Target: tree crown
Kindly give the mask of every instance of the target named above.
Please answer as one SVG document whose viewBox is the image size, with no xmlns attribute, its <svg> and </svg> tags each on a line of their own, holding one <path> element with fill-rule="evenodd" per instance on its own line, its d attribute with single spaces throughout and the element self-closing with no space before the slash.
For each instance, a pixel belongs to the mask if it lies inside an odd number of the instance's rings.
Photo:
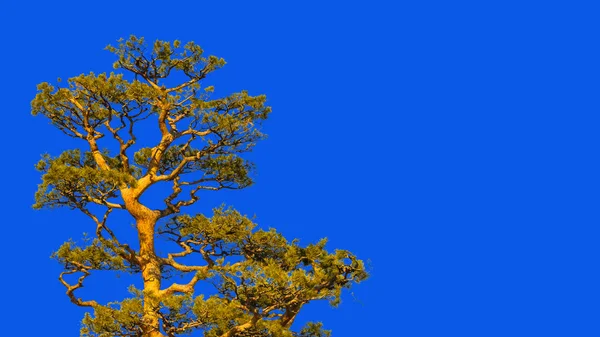
<svg viewBox="0 0 600 337">
<path fill-rule="evenodd" d="M 36 167 L 42 174 L 42 181 L 35 196 L 34 208 L 67 207 L 81 211 L 96 223 L 95 237 L 80 243 L 67 241 L 53 255 L 66 269 L 59 277 L 74 304 L 94 309 L 83 320 L 82 336 L 174 336 L 200 329 L 207 336 L 322 336 L 326 334 L 319 324 L 310 324 L 298 332 L 292 332 L 291 325 L 303 305 L 313 300 L 328 299 L 333 306 L 339 303 L 342 289 L 367 278 L 363 263 L 348 251 L 339 250 L 329 253 L 325 248 L 325 240 L 301 247 L 296 239 L 290 242 L 274 230 L 257 230 L 255 222 L 231 208 L 221 207 L 214 209 L 212 216 L 183 214 L 182 209 L 197 203 L 200 191 L 244 188 L 252 184 L 251 174 L 254 165 L 243 156 L 266 136 L 259 129 L 271 112 L 264 95 L 252 96 L 244 91 L 220 98 L 211 98 L 214 87 L 202 85 L 207 75 L 226 64 L 222 58 L 204 55 L 204 51 L 194 43 L 156 41 L 149 50 L 143 39 L 133 36 L 107 48 L 118 57 L 113 67 L 125 73 L 89 74 L 69 78 L 65 87 L 42 82 L 32 103 L 32 114 L 45 116 L 56 127 L 68 136 L 82 140 L 88 149 L 67 150 L 55 158 L 45 154 Z M 125 271 L 142 275 L 144 289 L 130 288 L 133 296 L 120 302 L 101 304 L 93 300 L 84 300 L 74 293 L 95 270 Z M 119 239 L 109 227 L 108 217 L 115 210 L 128 212 L 136 221 L 139 249 Z M 164 197 L 161 208 L 152 209 L 139 200 L 147 189 L 160 182 L 171 184 L 172 192 Z M 139 128 L 153 119 L 158 140 L 153 143 L 140 138 Z M 178 251 L 161 255 L 155 249 L 155 237 L 165 238 L 177 247 Z M 213 292 L 194 296 L 197 282 L 205 282 L 214 286 Z M 174 273 L 187 277 L 187 283 L 164 285 Z M 182 262 L 186 257 L 196 257 L 195 263 Z"/>
</svg>

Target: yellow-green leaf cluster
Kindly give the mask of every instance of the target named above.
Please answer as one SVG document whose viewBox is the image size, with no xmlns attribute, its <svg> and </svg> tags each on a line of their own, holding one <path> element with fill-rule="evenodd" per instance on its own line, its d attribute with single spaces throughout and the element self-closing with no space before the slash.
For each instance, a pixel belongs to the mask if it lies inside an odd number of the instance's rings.
<svg viewBox="0 0 600 337">
<path fill-rule="evenodd" d="M 94 308 L 93 315 L 87 312 L 82 321 L 82 327 L 80 331 L 81 337 L 103 337 L 126 336 L 141 336 L 143 324 L 142 318 L 143 312 L 143 302 L 140 297 L 126 299 L 120 302 L 114 302 L 110 303 L 105 306 L 98 306 Z"/>
<path fill-rule="evenodd" d="M 70 240 L 64 243 L 52 256 L 65 266 L 67 270 L 127 270 L 125 262 L 122 258 L 114 253 L 110 247 L 106 246 L 98 239 L 94 239 L 89 245 L 82 247 L 78 246 L 74 241 Z"/>
<path fill-rule="evenodd" d="M 136 183 L 134 170 L 129 173 L 123 173 L 115 162 L 115 169 L 105 170 L 99 169 L 92 158 L 91 153 L 87 152 L 82 154 L 80 150 L 71 150 L 63 152 L 59 157 L 53 158 L 46 154 L 35 167 L 43 173 L 42 180 L 35 195 L 36 201 L 34 208 L 38 209 L 44 207 L 67 206 L 74 208 L 80 208 L 92 201 L 100 204 L 109 199 L 117 197 L 117 190 L 123 185 L 128 186 Z M 110 162 L 114 160 L 105 155 L 105 160 Z"/>
</svg>

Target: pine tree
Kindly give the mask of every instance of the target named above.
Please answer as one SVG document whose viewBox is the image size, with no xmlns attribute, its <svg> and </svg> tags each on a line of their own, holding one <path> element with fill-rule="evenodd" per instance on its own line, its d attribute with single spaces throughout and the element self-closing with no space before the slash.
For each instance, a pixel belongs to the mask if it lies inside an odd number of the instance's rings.
<svg viewBox="0 0 600 337">
<path fill-rule="evenodd" d="M 259 129 L 271 112 L 264 95 L 252 96 L 244 91 L 221 98 L 211 98 L 213 87 L 202 85 L 206 76 L 226 64 L 222 58 L 206 56 L 201 48 L 192 42 L 183 45 L 178 41 L 169 42 L 157 40 L 150 48 L 141 38 L 132 37 L 106 49 L 118 56 L 113 68 L 122 73 L 82 75 L 68 79 L 64 86 L 41 83 L 32 105 L 32 114 L 44 116 L 66 135 L 81 140 L 84 148 L 68 150 L 56 157 L 44 155 L 36 167 L 42 174 L 34 208 L 66 207 L 81 211 L 95 223 L 94 237 L 80 242 L 66 241 L 52 256 L 65 267 L 59 278 L 71 302 L 88 309 L 82 321 L 81 336 L 176 336 L 196 331 L 207 337 L 260 336 L 328 336 L 319 323 L 310 323 L 299 331 L 293 332 L 291 326 L 303 306 L 311 301 L 326 299 L 333 305 L 338 305 L 342 289 L 367 278 L 363 262 L 346 250 L 326 251 L 325 240 L 301 247 L 297 240 L 289 241 L 276 231 L 257 229 L 253 220 L 228 207 L 217 207 L 210 216 L 202 214 L 188 215 L 181 211 L 199 201 L 199 192 L 246 188 L 251 185 L 253 164 L 243 157 L 265 136 Z M 92 299 L 82 299 L 78 291 L 86 279 L 99 270 L 124 271 L 141 278 L 143 289 L 130 287 L 131 297 L 118 302 L 104 304 Z M 126 212 L 134 219 L 138 242 L 122 242 L 108 225 L 112 212 Z M 141 202 L 141 198 L 148 189 L 160 183 L 172 186 L 156 210 Z M 163 237 L 179 248 L 174 253 L 158 254 L 154 241 Z M 197 295 L 194 288 L 203 281 L 213 289 Z M 156 142 L 138 136 L 142 126 L 146 135 L 156 130 Z M 182 275 L 185 282 L 180 284 L 170 280 L 174 274 Z"/>
</svg>

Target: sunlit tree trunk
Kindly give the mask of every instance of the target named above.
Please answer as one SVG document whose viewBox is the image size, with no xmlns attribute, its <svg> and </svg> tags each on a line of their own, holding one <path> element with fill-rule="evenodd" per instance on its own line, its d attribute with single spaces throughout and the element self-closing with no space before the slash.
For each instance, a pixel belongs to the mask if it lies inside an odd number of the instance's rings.
<svg viewBox="0 0 600 337">
<path fill-rule="evenodd" d="M 154 240 L 155 228 L 158 218 L 158 214 L 141 204 L 136 198 L 134 193 L 126 190 L 123 195 L 127 209 L 136 220 L 136 224 L 140 246 L 139 255 L 139 259 L 143 280 L 143 293 L 144 297 L 143 318 L 144 325 L 143 327 L 144 337 L 158 337 L 165 336 L 160 332 L 159 325 L 159 318 L 158 311 L 160 307 L 160 303 L 161 273 L 159 260 L 155 252 Z"/>
<path fill-rule="evenodd" d="M 140 243 L 140 256 L 142 273 L 144 285 L 143 289 L 144 299 L 144 308 L 143 321 L 145 322 L 144 333 L 144 337 L 154 337 L 163 336 L 159 330 L 159 317 L 157 312 L 160 307 L 160 302 L 159 293 L 161 285 L 161 274 L 159 262 L 154 249 L 154 235 L 155 219 L 145 219 L 137 222 L 138 232 Z"/>
</svg>

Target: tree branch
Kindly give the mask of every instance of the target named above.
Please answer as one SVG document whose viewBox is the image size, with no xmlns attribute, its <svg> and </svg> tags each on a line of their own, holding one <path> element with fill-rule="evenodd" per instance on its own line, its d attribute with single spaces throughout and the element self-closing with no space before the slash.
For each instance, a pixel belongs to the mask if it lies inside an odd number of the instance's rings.
<svg viewBox="0 0 600 337">
<path fill-rule="evenodd" d="M 202 279 L 202 272 L 197 272 L 191 280 L 186 284 L 180 284 L 174 283 L 166 289 L 160 291 L 158 296 L 166 296 L 171 295 L 174 293 L 185 293 L 189 294 L 194 292 L 194 287 L 198 281 Z"/>
<path fill-rule="evenodd" d="M 258 314 L 254 314 L 252 318 L 252 319 L 245 323 L 234 327 L 229 330 L 225 333 L 220 336 L 221 337 L 232 337 L 239 333 L 251 328 L 256 325 L 256 324 L 261 318 Z"/>
<path fill-rule="evenodd" d="M 79 298 L 74 295 L 74 291 L 82 287 L 83 287 L 83 283 L 84 279 L 90 275 L 89 271 L 84 267 L 80 265 L 79 270 L 74 270 L 62 272 L 59 276 L 60 282 L 67 288 L 66 295 L 70 298 L 71 302 L 79 306 L 86 307 L 97 307 L 98 303 L 93 300 L 84 301 L 80 298 Z M 77 272 L 81 272 L 84 274 L 78 278 L 77 284 L 71 285 L 64 280 L 64 275 L 73 274 Z"/>
<path fill-rule="evenodd" d="M 94 221 L 97 225 L 96 230 L 96 235 L 101 242 L 107 247 L 109 248 L 116 254 L 127 261 L 133 266 L 140 267 L 140 262 L 136 252 L 126 244 L 122 244 L 117 238 L 113 231 L 108 228 L 106 224 L 108 217 L 112 210 L 111 207 L 106 211 L 101 221 L 93 214 L 90 211 L 83 207 L 79 209 Z M 110 235 L 112 241 L 107 240 L 102 234 L 103 229 Z"/>
</svg>

